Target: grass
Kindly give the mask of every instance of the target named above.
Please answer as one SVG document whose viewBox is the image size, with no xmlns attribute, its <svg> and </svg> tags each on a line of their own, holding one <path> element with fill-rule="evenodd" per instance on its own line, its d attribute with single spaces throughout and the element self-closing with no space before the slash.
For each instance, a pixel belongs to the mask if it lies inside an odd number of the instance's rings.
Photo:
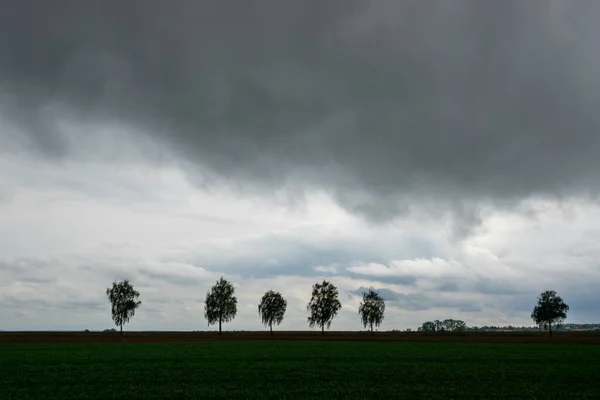
<svg viewBox="0 0 600 400">
<path fill-rule="evenodd" d="M 599 398 L 600 388 L 600 346 L 576 344 L 399 343 L 370 342 L 256 342 L 33 344 L 0 344 L 0 395 L 2 399 L 318 399 L 385 399 L 389 398 L 426 399 L 572 399 Z"/>
</svg>

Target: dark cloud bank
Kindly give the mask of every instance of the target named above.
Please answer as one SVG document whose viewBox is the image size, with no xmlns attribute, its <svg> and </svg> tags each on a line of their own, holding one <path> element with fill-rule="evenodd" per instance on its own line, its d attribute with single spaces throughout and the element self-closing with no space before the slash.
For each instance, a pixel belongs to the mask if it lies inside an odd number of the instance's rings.
<svg viewBox="0 0 600 400">
<path fill-rule="evenodd" d="M 0 15 L 0 114 L 24 130 L 47 155 L 64 156 L 77 149 L 77 141 L 66 140 L 55 127 L 55 116 L 93 123 L 120 121 L 160 141 L 189 166 L 203 168 L 219 180 L 266 193 L 279 187 L 326 188 L 346 208 L 377 222 L 410 210 L 416 204 L 433 212 L 452 210 L 454 216 L 467 223 L 476 217 L 471 206 L 491 202 L 506 207 L 532 196 L 555 197 L 595 195 L 600 185 L 600 115 L 596 109 L 600 101 L 600 58 L 597 54 L 599 1 L 455 0 L 308 0 L 304 1 L 154 0 L 3 0 Z"/>
</svg>

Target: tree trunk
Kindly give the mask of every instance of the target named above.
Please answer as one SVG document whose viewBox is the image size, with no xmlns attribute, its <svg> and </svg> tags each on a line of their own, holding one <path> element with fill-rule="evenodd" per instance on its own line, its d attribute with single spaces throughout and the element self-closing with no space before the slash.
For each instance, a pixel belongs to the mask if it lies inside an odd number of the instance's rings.
<svg viewBox="0 0 600 400">
<path fill-rule="evenodd" d="M 121 322 L 120 327 L 120 334 L 123 335 L 123 325 Z"/>
<path fill-rule="evenodd" d="M 373 329 L 373 324 L 371 321 L 370 327 L 371 335 L 373 335 L 374 334 Z"/>
<path fill-rule="evenodd" d="M 272 323 L 268 326 L 270 326 L 270 336 L 274 336 L 273 335 Z"/>
<path fill-rule="evenodd" d="M 219 319 L 219 335 L 222 335 L 222 321 L 223 320 Z"/>
<path fill-rule="evenodd" d="M 324 337 L 324 324 L 322 324 L 322 334 Z"/>
<path fill-rule="evenodd" d="M 551 338 L 552 334 L 552 327 L 551 323 L 548 323 L 549 335 Z"/>
</svg>

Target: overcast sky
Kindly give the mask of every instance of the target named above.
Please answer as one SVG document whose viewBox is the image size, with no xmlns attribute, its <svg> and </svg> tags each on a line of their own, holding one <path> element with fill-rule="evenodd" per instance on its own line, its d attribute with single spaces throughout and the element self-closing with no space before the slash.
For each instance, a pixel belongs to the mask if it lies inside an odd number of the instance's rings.
<svg viewBox="0 0 600 400">
<path fill-rule="evenodd" d="M 0 12 L 0 329 L 103 329 L 113 326 L 105 290 L 113 281 L 128 278 L 141 293 L 142 305 L 128 330 L 208 329 L 202 311 L 205 293 L 221 275 L 234 282 L 239 301 L 238 316 L 226 329 L 262 329 L 256 307 L 265 290 L 278 290 L 288 299 L 288 311 L 280 329 L 308 329 L 305 311 L 313 283 L 327 278 L 339 287 L 343 308 L 331 329 L 361 330 L 357 309 L 363 289 L 378 288 L 388 304 L 382 329 L 415 328 L 428 319 L 460 318 L 470 325 L 528 325 L 537 294 L 546 289 L 557 290 L 571 307 L 569 322 L 599 322 L 600 146 L 600 57 L 598 53 L 600 2 L 557 0 L 254 0 L 104 0 L 3 0 Z"/>
</svg>

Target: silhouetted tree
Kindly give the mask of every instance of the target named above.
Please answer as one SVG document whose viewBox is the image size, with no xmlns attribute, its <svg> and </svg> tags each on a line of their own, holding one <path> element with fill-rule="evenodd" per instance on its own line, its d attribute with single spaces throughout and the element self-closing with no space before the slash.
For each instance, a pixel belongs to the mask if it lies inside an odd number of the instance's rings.
<svg viewBox="0 0 600 400">
<path fill-rule="evenodd" d="M 135 314 L 136 309 L 141 305 L 141 301 L 137 301 L 140 295 L 126 279 L 120 282 L 113 282 L 112 288 L 106 288 L 106 294 L 111 304 L 111 308 L 112 318 L 116 325 L 120 327 L 120 333 L 123 334 L 123 325 L 128 322 Z"/>
<path fill-rule="evenodd" d="M 273 335 L 273 324 L 279 325 L 282 321 L 287 307 L 287 302 L 280 293 L 270 290 L 263 295 L 261 302 L 258 306 L 258 312 L 264 325 L 269 327 L 271 336 Z"/>
<path fill-rule="evenodd" d="M 362 323 L 365 328 L 369 325 L 371 334 L 373 336 L 373 326 L 380 326 L 384 318 L 385 306 L 385 302 L 381 296 L 374 289 L 369 289 L 368 292 L 363 293 L 363 299 L 359 306 L 359 310 L 358 311 L 361 316 Z"/>
<path fill-rule="evenodd" d="M 467 327 L 465 322 L 461 320 L 447 319 L 442 321 L 438 320 L 433 321 L 428 321 L 422 324 L 418 331 L 433 332 L 455 332 L 466 331 Z"/>
<path fill-rule="evenodd" d="M 222 323 L 232 321 L 235 317 L 237 313 L 237 299 L 234 295 L 234 289 L 233 285 L 222 277 L 221 277 L 206 295 L 205 304 L 205 311 L 204 315 L 208 322 L 209 326 L 218 322 L 219 326 L 219 335 L 222 335 Z"/>
<path fill-rule="evenodd" d="M 466 329 L 466 324 L 464 321 L 460 320 L 449 319 L 445 319 L 442 323 L 443 329 L 446 331 L 452 332 L 456 332 L 465 331 Z"/>
<path fill-rule="evenodd" d="M 341 304 L 338 298 L 339 294 L 338 289 L 331 283 L 325 280 L 321 283 L 317 283 L 313 285 L 311 300 L 309 302 L 307 306 L 307 310 L 310 314 L 308 318 L 309 327 L 321 327 L 323 336 L 324 334 L 325 325 L 329 329 L 332 321 L 341 308 Z"/>
<path fill-rule="evenodd" d="M 538 297 L 537 304 L 534 308 L 531 317 L 537 325 L 547 325 L 549 330 L 549 336 L 552 336 L 552 324 L 560 324 L 567 318 L 567 314 L 569 307 L 555 291 L 551 290 L 544 291 Z"/>
<path fill-rule="evenodd" d="M 426 322 L 424 322 L 420 328 L 419 327 L 420 331 L 429 332 L 435 332 L 436 330 L 436 326 L 434 322 L 428 321 Z"/>
</svg>

